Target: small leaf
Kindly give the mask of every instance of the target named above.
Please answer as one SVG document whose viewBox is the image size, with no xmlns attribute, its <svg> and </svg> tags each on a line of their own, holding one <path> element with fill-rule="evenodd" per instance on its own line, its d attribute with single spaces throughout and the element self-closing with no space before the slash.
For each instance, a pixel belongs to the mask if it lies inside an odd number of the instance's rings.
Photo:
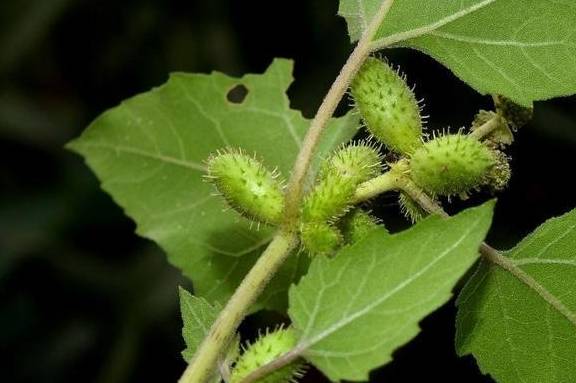
<svg viewBox="0 0 576 383">
<path fill-rule="evenodd" d="M 291 109 L 285 92 L 292 81 L 292 61 L 277 58 L 263 75 L 247 75 L 241 78 L 233 78 L 217 72 L 210 74 L 173 74 L 165 85 L 130 99 L 100 116 L 80 137 L 68 146 L 83 155 L 102 183 L 103 187 L 137 224 L 137 233 L 159 244 L 166 252 L 170 261 L 181 269 L 194 283 L 195 294 L 222 303 L 227 300 L 272 236 L 272 230 L 265 227 L 250 229 L 251 223 L 226 207 L 222 198 L 212 196 L 215 188 L 201 179 L 205 169 L 204 162 L 210 154 L 225 147 L 241 148 L 249 153 L 257 152 L 267 168 L 277 167 L 284 175 L 288 176 L 309 123 L 299 112 Z M 320 155 L 325 155 L 354 135 L 358 126 L 358 117 L 350 115 L 332 120 L 320 145 Z M 280 277 L 272 281 L 275 293 L 286 290 L 293 279 Z M 296 259 L 281 275 L 297 278 L 300 274 L 293 274 Z M 241 100 L 234 91 L 243 86 L 248 93 Z"/>
<path fill-rule="evenodd" d="M 576 73 L 573 69 L 576 62 L 576 34 L 573 27 L 576 23 L 576 6 L 572 0 L 478 0 L 444 1 L 396 0 L 376 35 L 375 44 L 396 47 L 410 47 L 423 51 L 448 67 L 459 77 L 483 94 L 491 93 L 504 95 L 525 106 L 529 106 L 532 101 L 567 95 L 576 94 Z M 346 18 L 351 39 L 357 40 L 381 4 L 383 0 L 341 0 L 339 14 Z"/>
<path fill-rule="evenodd" d="M 526 284 L 499 266 L 483 261 L 458 297 L 458 307 L 456 344 L 459 355 L 473 354 L 483 372 L 492 376 L 501 383 L 543 383 L 576 382 L 576 289 L 576 209 L 564 216 L 547 221 L 512 249 L 503 254 L 531 280 L 531 285 Z"/>
<path fill-rule="evenodd" d="M 182 335 L 186 344 L 186 348 L 182 353 L 185 360 L 190 361 L 199 346 L 207 334 L 214 321 L 221 310 L 220 304 L 211 305 L 203 298 L 196 297 L 180 287 L 180 306 L 183 323 Z"/>
<path fill-rule="evenodd" d="M 488 203 L 480 207 L 468 210 L 452 218 L 429 217 L 410 229 L 395 235 L 390 235 L 384 230 L 375 230 L 362 240 L 338 253 L 335 258 L 329 259 L 321 257 L 315 258 L 307 275 L 294 287 L 290 289 L 290 306 L 289 313 L 295 327 L 300 333 L 300 341 L 296 349 L 332 380 L 367 380 L 369 371 L 374 368 L 390 361 L 394 350 L 414 337 L 419 331 L 418 322 L 431 312 L 450 299 L 452 287 L 478 257 L 478 248 L 488 230 L 491 220 L 493 203 Z"/>
</svg>

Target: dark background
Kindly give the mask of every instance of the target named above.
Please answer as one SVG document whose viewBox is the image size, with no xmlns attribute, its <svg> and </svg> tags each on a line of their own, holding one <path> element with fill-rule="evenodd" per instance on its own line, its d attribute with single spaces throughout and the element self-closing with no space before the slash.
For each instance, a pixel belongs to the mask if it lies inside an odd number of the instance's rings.
<svg viewBox="0 0 576 383">
<path fill-rule="evenodd" d="M 0 382 L 175 382 L 185 366 L 179 354 L 183 347 L 177 300 L 177 285 L 189 286 L 154 245 L 133 235 L 134 225 L 99 187 L 95 178 L 79 158 L 63 149 L 65 143 L 78 135 L 93 118 L 122 100 L 164 82 L 171 71 L 208 72 L 215 69 L 233 75 L 263 71 L 275 56 L 294 58 L 296 83 L 289 91 L 293 106 L 311 116 L 351 49 L 343 20 L 336 16 L 337 0 L 295 1 L 288 2 L 215 0 L 1 0 L 0 5 Z M 503 248 L 511 245 L 545 219 L 576 207 L 576 188 L 572 183 L 576 141 L 576 98 L 567 98 L 537 104 L 535 121 L 520 132 L 512 149 L 514 176 L 509 189 L 500 195 L 491 241 Z M 489 382 L 479 374 L 472 358 L 458 359 L 453 351 L 454 311 L 452 302 L 422 322 L 423 332 L 411 343 L 397 352 L 393 363 L 375 373 L 373 381 L 399 382 L 416 381 L 422 373 L 430 381 Z M 475 93 L 438 64 L 418 52 L 393 50 L 388 56 L 404 70 L 412 83 L 417 83 L 417 96 L 425 98 L 432 128 L 467 126 L 478 109 L 490 107 L 490 100 Z M 377 211 L 395 226 L 400 222 L 393 196 L 380 198 Z M 261 319 L 251 318 L 242 328 L 252 335 Z M 467 203 L 476 203 L 491 197 L 484 194 Z M 324 382 L 317 373 L 306 381 Z"/>
</svg>

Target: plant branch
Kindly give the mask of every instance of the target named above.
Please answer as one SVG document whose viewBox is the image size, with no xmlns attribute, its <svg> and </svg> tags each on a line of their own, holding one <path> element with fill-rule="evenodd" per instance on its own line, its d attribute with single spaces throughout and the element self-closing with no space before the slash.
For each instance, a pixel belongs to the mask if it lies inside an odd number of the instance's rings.
<svg viewBox="0 0 576 383">
<path fill-rule="evenodd" d="M 296 234 L 280 232 L 274 238 L 257 262 L 242 282 L 215 322 L 179 381 L 179 383 L 206 383 L 215 372 L 219 358 L 249 308 L 286 258 L 297 242 Z M 382 4 L 329 90 L 312 121 L 294 165 L 286 195 L 285 222 L 290 231 L 297 225 L 299 209 L 303 194 L 303 184 L 323 130 L 340 102 L 353 78 L 371 51 L 371 43 L 383 20 L 394 2 L 394 0 L 384 0 Z"/>
<path fill-rule="evenodd" d="M 545 301 L 553 307 L 562 315 L 576 326 L 576 317 L 573 312 L 536 280 L 516 265 L 514 264 L 512 260 L 504 256 L 497 250 L 492 247 L 485 242 L 480 245 L 480 253 L 483 258 L 507 271 L 539 295 Z M 401 189 L 408 194 L 426 210 L 430 213 L 434 214 L 438 214 L 444 217 L 449 216 L 438 203 L 429 197 L 421 190 L 407 177 Z"/>
<path fill-rule="evenodd" d="M 178 383 L 206 383 L 217 371 L 216 365 L 223 351 L 233 337 L 236 329 L 246 314 L 247 310 L 255 301 L 268 282 L 287 257 L 292 249 L 297 245 L 297 239 L 295 234 L 282 231 L 276 234 L 264 252 L 250 271 L 246 276 L 216 320 L 180 379 Z"/>
<path fill-rule="evenodd" d="M 352 203 L 355 204 L 365 201 L 385 192 L 397 189 L 399 186 L 399 180 L 401 176 L 394 171 L 390 170 L 377 177 L 360 184 L 356 190 Z"/>
<path fill-rule="evenodd" d="M 412 198 L 416 202 L 425 210 L 429 213 L 438 215 L 447 218 L 449 216 L 439 204 L 421 189 L 407 176 L 404 176 L 398 179 L 399 188 Z"/>
<path fill-rule="evenodd" d="M 395 0 L 384 0 L 351 54 L 323 100 L 308 130 L 293 168 L 286 195 L 286 221 L 290 223 L 296 221 L 303 192 L 303 184 L 318 143 L 324 128 L 332 116 L 358 70 L 371 52 L 371 42 Z"/>
</svg>

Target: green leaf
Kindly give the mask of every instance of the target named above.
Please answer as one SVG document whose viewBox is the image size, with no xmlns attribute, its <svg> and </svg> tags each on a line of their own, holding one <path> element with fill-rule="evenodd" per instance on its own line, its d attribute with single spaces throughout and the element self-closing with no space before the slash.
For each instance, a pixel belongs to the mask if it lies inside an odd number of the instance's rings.
<svg viewBox="0 0 576 383">
<path fill-rule="evenodd" d="M 247 75 L 238 79 L 215 72 L 211 74 L 173 74 L 165 85 L 130 99 L 103 114 L 69 147 L 83 155 L 102 183 L 103 187 L 136 223 L 139 234 L 156 242 L 166 251 L 169 260 L 193 280 L 195 294 L 222 303 L 229 297 L 272 236 L 272 229 L 251 227 L 251 223 L 231 210 L 226 211 L 222 198 L 213 196 L 214 188 L 202 180 L 205 159 L 213 152 L 224 147 L 240 147 L 251 153 L 256 153 L 270 169 L 276 167 L 287 177 L 310 122 L 299 112 L 291 109 L 285 92 L 292 81 L 292 61 L 277 58 L 263 75 Z M 354 135 L 358 126 L 358 117 L 349 115 L 332 120 L 320 145 L 320 155 L 325 154 Z M 291 257 L 280 276 L 272 282 L 273 292 L 284 291 L 298 274 L 298 265 L 302 263 L 297 257 Z M 248 92 L 243 102 L 235 103 L 227 99 L 228 92 L 241 84 Z M 263 297 L 277 309 L 282 302 Z"/>
<path fill-rule="evenodd" d="M 499 266 L 482 262 L 459 296 L 456 344 L 460 355 L 473 354 L 483 372 L 491 375 L 499 382 L 547 383 L 576 382 L 576 209 L 564 216 L 547 221 L 514 248 L 504 254 L 514 266 L 520 269 L 528 283 L 522 281 Z"/>
<path fill-rule="evenodd" d="M 379 46 L 401 46 L 414 48 L 423 51 L 448 67 L 460 78 L 482 93 L 502 94 L 525 106 L 534 101 L 576 93 L 576 72 L 573 68 L 576 64 L 576 4 L 571 0 L 482 0 L 438 1 L 396 0 L 376 35 L 375 44 Z M 339 14 L 346 18 L 351 38 L 357 40 L 381 4 L 383 0 L 341 0 Z"/>
<path fill-rule="evenodd" d="M 183 323 L 182 335 L 186 345 L 186 349 L 181 353 L 187 362 L 192 358 L 195 352 L 207 334 L 214 321 L 221 310 L 220 304 L 211 305 L 205 299 L 194 296 L 180 287 L 180 306 Z"/>
<path fill-rule="evenodd" d="M 480 207 L 468 210 L 452 218 L 429 217 L 408 230 L 392 236 L 383 230 L 376 230 L 356 244 L 344 249 L 333 259 L 315 258 L 308 273 L 297 286 L 290 289 L 290 306 L 289 313 L 295 328 L 301 333 L 297 350 L 332 380 L 367 380 L 369 371 L 374 368 L 390 361 L 394 350 L 414 337 L 419 331 L 418 322 L 427 315 L 450 299 L 452 287 L 478 257 L 478 248 L 490 225 L 493 206 L 491 202 Z"/>
</svg>

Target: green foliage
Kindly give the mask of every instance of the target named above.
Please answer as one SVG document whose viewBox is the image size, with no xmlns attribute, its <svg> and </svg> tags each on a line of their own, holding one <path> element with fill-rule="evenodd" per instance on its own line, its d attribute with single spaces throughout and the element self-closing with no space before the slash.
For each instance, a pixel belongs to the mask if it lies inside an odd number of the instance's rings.
<svg viewBox="0 0 576 383">
<path fill-rule="evenodd" d="M 486 176 L 490 170 L 496 163 L 496 156 L 492 150 L 471 136 L 458 133 L 459 134 L 446 134 L 427 142 L 412 155 L 410 162 L 411 177 L 420 187 L 432 195 L 450 195 L 466 193 L 486 182 Z"/>
<path fill-rule="evenodd" d="M 524 281 L 497 265 L 482 262 L 459 296 L 456 343 L 458 351 L 461 355 L 473 353 L 483 373 L 492 375 L 499 383 L 552 383 L 576 381 L 576 280 L 576 254 L 575 250 L 576 236 L 576 209 L 564 215 L 546 222 L 505 254 L 510 263 L 519 268 L 524 276 Z"/>
<path fill-rule="evenodd" d="M 185 360 L 189 361 L 202 341 L 207 334 L 209 329 L 221 310 L 221 306 L 218 304 L 212 305 L 202 298 L 196 297 L 192 295 L 184 289 L 180 288 L 180 307 L 183 323 L 182 335 L 186 345 L 186 349 L 182 353 Z"/>
<path fill-rule="evenodd" d="M 166 251 L 169 260 L 193 280 L 196 294 L 211 301 L 225 302 L 271 238 L 272 232 L 264 227 L 260 231 L 250 230 L 251 222 L 238 219 L 234 212 L 226 211 L 222 200 L 213 196 L 213 187 L 201 179 L 206 170 L 204 163 L 211 153 L 224 147 L 240 147 L 248 153 L 258 153 L 264 165 L 288 175 L 309 123 L 299 112 L 290 109 L 285 92 L 292 80 L 290 61 L 277 59 L 263 75 L 247 75 L 239 79 L 215 72 L 209 75 L 193 74 L 173 74 L 165 85 L 130 99 L 103 114 L 69 147 L 83 155 L 102 183 L 103 187 L 136 223 L 139 234 L 156 242 Z M 358 125 L 357 118 L 349 115 L 332 121 L 320 146 L 320 152 L 325 155 L 354 135 Z M 272 282 L 271 295 L 262 297 L 273 308 L 281 308 L 286 300 L 276 296 L 299 275 L 301 262 L 298 257 L 292 257 Z M 228 91 L 239 85 L 245 86 L 248 92 L 242 103 L 234 103 L 227 99 Z"/>
<path fill-rule="evenodd" d="M 281 328 L 261 336 L 253 343 L 248 345 L 238 360 L 237 360 L 231 375 L 230 383 L 240 383 L 247 376 L 258 368 L 272 361 L 283 354 L 291 350 L 297 344 L 297 338 L 293 328 Z M 257 383 L 287 383 L 296 382 L 295 378 L 300 377 L 303 370 L 303 364 L 301 360 L 298 360 L 273 372 L 267 376 L 254 382 Z"/>
<path fill-rule="evenodd" d="M 418 103 L 403 76 L 379 59 L 350 60 L 320 111 L 310 141 L 302 142 L 310 122 L 291 108 L 285 93 L 291 82 L 291 61 L 276 59 L 264 74 L 232 78 L 219 73 L 207 75 L 174 74 L 165 85 L 131 99 L 103 114 L 69 147 L 84 156 L 106 190 L 136 223 L 138 233 L 157 242 L 167 253 L 169 259 L 193 281 L 196 296 L 180 290 L 186 360 L 190 360 L 214 322 L 216 335 L 205 356 L 203 381 L 218 378 L 210 365 L 227 349 L 217 341 L 230 337 L 245 313 L 263 308 L 287 311 L 294 325 L 262 336 L 237 359 L 235 341 L 227 358 L 236 359 L 230 382 L 238 383 L 253 371 L 285 354 L 304 357 L 334 381 L 367 379 L 371 370 L 391 360 L 394 350 L 417 335 L 419 321 L 448 300 L 455 285 L 477 259 L 480 246 L 485 257 L 459 297 L 457 346 L 460 354 L 474 353 L 482 370 L 502 382 L 576 382 L 576 322 L 575 275 L 576 211 L 546 223 L 503 257 L 482 243 L 491 222 L 493 202 L 463 212 L 452 218 L 428 217 L 426 211 L 443 212 L 434 199 L 438 196 L 464 195 L 482 186 L 501 191 L 511 178 L 509 158 L 502 150 L 513 142 L 513 133 L 532 117 L 532 101 L 576 92 L 576 72 L 572 70 L 576 53 L 576 7 L 567 0 L 490 0 L 434 1 L 396 0 L 370 44 L 359 44 L 356 59 L 382 47 L 412 47 L 432 55 L 480 92 L 494 94 L 495 111 L 479 111 L 468 134 L 445 134 L 425 142 Z M 402 211 L 417 225 L 393 236 L 373 217 L 353 205 L 380 193 L 397 190 Z M 349 80 L 351 93 L 370 133 L 394 152 L 386 157 L 391 173 L 381 175 L 384 161 L 378 148 L 367 142 L 348 143 L 357 130 L 359 120 L 351 114 L 331 121 L 316 148 L 314 138 L 338 103 Z M 339 13 L 346 18 L 352 40 L 359 38 L 384 0 L 341 0 Z M 300 375 L 301 359 L 260 378 L 259 383 L 289 383 Z M 309 170 L 304 180 L 285 195 L 282 181 L 276 180 L 276 170 L 288 176 L 299 153 L 294 180 Z M 269 227 L 251 231 L 252 221 L 278 226 L 279 234 L 256 267 L 251 269 L 274 234 Z M 212 197 L 212 187 L 201 179 L 205 174 L 230 206 L 249 220 L 225 210 L 224 200 Z M 225 311 L 227 320 L 216 320 L 223 305 L 246 275 L 245 282 Z M 298 239 L 308 253 L 332 256 L 310 259 L 294 249 Z M 306 155 L 315 153 L 310 170 Z M 246 90 L 246 96 L 234 95 L 237 88 Z"/>
<path fill-rule="evenodd" d="M 294 287 L 290 289 L 290 316 L 299 335 L 299 348 L 303 351 L 302 355 L 334 381 L 343 380 L 366 380 L 370 370 L 389 361 L 395 349 L 418 334 L 418 321 L 448 300 L 454 285 L 478 257 L 478 248 L 490 225 L 493 203 L 488 203 L 480 207 L 468 210 L 455 217 L 444 220 L 438 217 L 430 217 L 408 230 L 392 236 L 380 230 L 375 231 L 356 244 L 345 248 L 332 259 L 321 257 L 315 258 L 307 275 Z"/>
<path fill-rule="evenodd" d="M 391 150 L 401 154 L 409 154 L 422 144 L 421 140 L 422 132 L 422 120 L 420 114 L 420 109 L 413 93 L 401 75 L 387 64 L 376 58 L 368 58 L 355 77 L 350 87 L 351 93 L 369 132 L 384 144 Z"/>
<path fill-rule="evenodd" d="M 573 32 L 573 27 L 576 23 L 576 15 L 573 0 L 482 0 L 440 1 L 398 0 L 393 5 L 386 20 L 379 29 L 375 40 L 376 44 L 386 42 L 393 46 L 415 48 L 430 55 L 448 67 L 459 77 L 483 94 L 501 94 L 527 107 L 534 101 L 576 93 L 576 73 L 573 69 L 576 52 L 576 36 Z M 355 42 L 365 29 L 383 0 L 341 0 L 339 13 L 346 18 L 351 39 Z"/>
</svg>

